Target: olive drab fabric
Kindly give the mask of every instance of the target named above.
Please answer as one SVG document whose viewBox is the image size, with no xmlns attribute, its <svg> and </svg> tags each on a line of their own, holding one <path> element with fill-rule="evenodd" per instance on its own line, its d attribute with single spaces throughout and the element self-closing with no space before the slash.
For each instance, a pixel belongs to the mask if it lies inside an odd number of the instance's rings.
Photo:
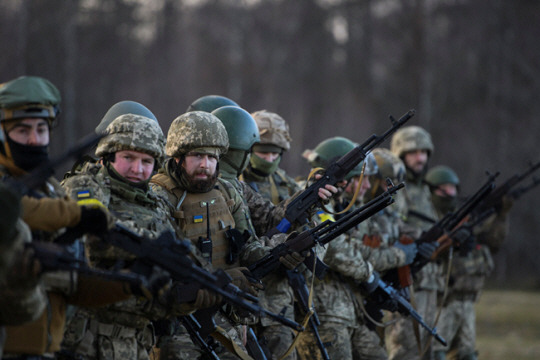
<svg viewBox="0 0 540 360">
<path fill-rule="evenodd" d="M 4 122 L 15 119 L 28 118 L 47 118 L 52 120 L 58 116 L 58 105 L 61 100 L 60 91 L 48 80 L 40 77 L 32 76 L 22 76 L 0 85 L 0 121 Z"/>
<path fill-rule="evenodd" d="M 245 110 L 237 106 L 224 106 L 212 111 L 212 115 L 217 116 L 226 128 L 229 141 L 229 150 L 234 149 L 249 152 L 254 144 L 260 141 L 259 133 L 256 122 L 250 114 Z"/>
<path fill-rule="evenodd" d="M 207 149 L 219 156 L 227 151 L 229 143 L 227 132 L 222 122 L 215 116 L 209 113 L 200 111 L 194 111 L 180 115 L 175 119 L 168 130 L 166 148 L 166 155 L 172 157 L 178 157 L 196 149 Z"/>
<path fill-rule="evenodd" d="M 162 161 L 164 157 L 164 153 L 165 139 L 162 131 L 157 121 L 143 116 L 131 114 L 124 114 L 112 121 L 105 130 L 105 136 L 99 141 L 96 151 L 96 156 L 102 157 L 107 154 L 113 154 L 119 151 L 126 150 L 138 151 L 152 156 L 158 161 Z"/>
</svg>

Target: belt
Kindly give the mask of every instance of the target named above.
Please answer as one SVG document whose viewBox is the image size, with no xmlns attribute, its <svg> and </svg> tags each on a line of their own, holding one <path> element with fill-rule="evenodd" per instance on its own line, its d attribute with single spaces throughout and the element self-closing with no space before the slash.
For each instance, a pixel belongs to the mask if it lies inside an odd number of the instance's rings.
<svg viewBox="0 0 540 360">
<path fill-rule="evenodd" d="M 115 324 L 108 324 L 100 322 L 91 318 L 89 326 L 90 331 L 95 334 L 102 335 L 114 338 L 131 338 L 135 336 L 138 330 L 138 329 L 121 325 Z"/>
</svg>

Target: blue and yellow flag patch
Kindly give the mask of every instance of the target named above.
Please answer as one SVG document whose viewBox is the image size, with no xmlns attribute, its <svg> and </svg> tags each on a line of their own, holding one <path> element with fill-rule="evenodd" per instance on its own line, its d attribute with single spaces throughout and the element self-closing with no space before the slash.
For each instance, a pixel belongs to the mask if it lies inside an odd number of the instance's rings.
<svg viewBox="0 0 540 360">
<path fill-rule="evenodd" d="M 89 190 L 85 190 L 77 192 L 77 199 L 85 199 L 90 197 L 91 195 Z"/>
<path fill-rule="evenodd" d="M 193 222 L 195 223 L 199 223 L 203 222 L 203 215 L 194 215 L 193 218 Z"/>
<path fill-rule="evenodd" d="M 333 222 L 335 221 L 334 217 L 330 214 L 322 211 L 318 211 L 317 214 L 322 223 L 323 222 L 327 220 L 329 220 Z"/>
</svg>

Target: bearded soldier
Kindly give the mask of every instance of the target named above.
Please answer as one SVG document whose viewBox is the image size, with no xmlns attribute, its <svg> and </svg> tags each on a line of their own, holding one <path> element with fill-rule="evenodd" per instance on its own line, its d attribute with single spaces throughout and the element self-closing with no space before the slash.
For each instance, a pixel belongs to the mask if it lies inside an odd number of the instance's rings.
<svg viewBox="0 0 540 360">
<path fill-rule="evenodd" d="M 402 160 L 406 168 L 406 186 L 403 191 L 398 194 L 397 199 L 403 202 L 402 209 L 408 209 L 403 219 L 407 225 L 416 228 L 415 238 L 419 237 L 422 231 L 429 229 L 437 219 L 429 188 L 424 180 L 428 165 L 428 161 L 433 152 L 434 147 L 429 133 L 421 127 L 414 126 L 400 128 L 393 136 L 391 142 L 391 152 Z M 427 359 L 431 359 L 431 348 L 425 345 L 431 342 L 424 330 L 420 330 L 421 337 L 417 338 L 414 329 L 415 325 L 410 319 L 400 318 L 387 330 L 386 343 L 390 359 L 417 359 L 420 351 Z M 437 308 L 437 291 L 439 287 L 440 270 L 436 263 L 431 262 L 422 268 L 414 277 L 413 290 L 411 294 L 411 303 L 429 326 L 434 323 Z M 437 246 L 432 243 L 425 243 L 418 253 L 428 259 Z"/>
</svg>

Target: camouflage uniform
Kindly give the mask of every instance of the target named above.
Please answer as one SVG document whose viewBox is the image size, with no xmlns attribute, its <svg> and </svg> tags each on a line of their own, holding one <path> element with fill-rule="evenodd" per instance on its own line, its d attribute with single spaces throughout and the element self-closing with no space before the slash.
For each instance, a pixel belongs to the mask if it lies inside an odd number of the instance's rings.
<svg viewBox="0 0 540 360">
<path fill-rule="evenodd" d="M 415 238 L 432 226 L 437 217 L 431 198 L 429 187 L 423 182 L 423 174 L 416 175 L 408 167 L 405 181 L 406 187 L 397 194 L 398 208 L 408 210 L 403 222 L 412 228 L 416 228 Z M 440 287 L 441 269 L 435 262 L 430 262 L 414 275 L 413 290 L 411 294 L 411 303 L 429 326 L 434 324 L 437 307 L 437 291 Z M 385 341 L 390 359 L 418 359 L 419 351 L 413 323 L 409 318 L 403 318 L 398 314 L 393 314 L 392 318 L 398 320 L 386 330 Z M 406 152 L 417 150 L 427 150 L 429 157 L 433 151 L 433 146 L 430 135 L 422 128 L 415 126 L 408 126 L 397 131 L 392 138 L 391 147 L 392 153 L 402 159 Z M 431 340 L 425 331 L 420 327 L 422 350 Z M 426 359 L 431 359 L 431 349 L 427 348 L 424 355 Z"/>
<path fill-rule="evenodd" d="M 475 305 L 484 286 L 486 277 L 492 272 L 494 265 L 490 248 L 501 243 L 506 235 L 507 222 L 506 213 L 509 208 L 502 212 L 492 216 L 482 224 L 473 229 L 477 242 L 470 251 L 455 251 L 452 260 L 444 259 L 442 265 L 445 276 L 450 266 L 450 270 L 447 293 L 444 299 L 442 291 L 439 295 L 443 304 L 438 324 L 438 330 L 441 336 L 447 340 L 448 346 L 437 343 L 433 344 L 435 360 L 446 359 L 473 360 L 477 359 L 476 348 L 476 328 Z M 434 188 L 443 184 L 452 184 L 459 188 L 459 179 L 452 169 L 441 165 L 430 170 L 426 177 Z M 441 204 L 437 208 L 438 217 L 442 218 L 447 211 L 453 211 L 451 199 L 433 194 L 435 204 Z M 445 181 L 441 175 L 447 175 Z"/>
<path fill-rule="evenodd" d="M 221 122 L 215 116 L 205 112 L 195 111 L 181 115 L 174 120 L 168 132 L 166 152 L 168 156 L 172 157 L 152 180 L 152 188 L 159 194 L 166 197 L 169 210 L 180 228 L 196 247 L 199 237 L 207 238 L 207 221 L 210 221 L 210 236 L 212 240 L 212 254 L 211 263 L 216 268 L 232 269 L 250 258 L 259 259 L 264 253 L 261 243 L 250 234 L 251 225 L 248 211 L 241 196 L 233 185 L 226 180 L 218 179 L 214 188 L 206 192 L 198 193 L 189 191 L 184 179 L 175 168 L 182 166 L 176 163 L 176 158 L 182 158 L 191 151 L 218 157 L 227 150 L 229 143 L 227 133 Z M 201 349 L 192 343 L 184 327 L 178 324 L 173 336 L 165 337 L 160 345 L 161 353 L 166 359 L 197 358 L 201 357 Z M 216 324 L 225 331 L 229 339 L 239 348 L 245 352 L 242 335 L 242 325 L 219 313 L 215 315 Z M 225 234 L 228 229 L 235 229 L 248 237 L 240 253 L 234 251 Z M 221 347 L 216 350 L 221 358 L 237 358 L 232 354 Z M 234 257 L 233 263 L 225 261 L 229 253 Z M 206 205 L 210 215 L 210 220 L 206 215 Z"/>
<path fill-rule="evenodd" d="M 171 310 L 161 301 L 132 296 L 128 299 L 97 309 L 79 308 L 67 326 L 63 346 L 65 351 L 79 355 L 86 359 L 150 359 L 148 354 L 155 341 L 151 321 L 165 317 Z M 70 177 L 62 183 L 70 196 L 83 202 L 98 200 L 114 214 L 116 223 L 120 224 L 149 239 L 156 239 L 163 231 L 175 231 L 164 200 L 148 188 L 148 182 L 136 186 L 118 174 L 108 160 L 104 160 L 102 164 L 86 164 L 80 173 Z M 131 114 L 118 116 L 107 128 L 106 135 L 99 143 L 95 153 L 99 157 L 105 157 L 118 151 L 127 150 L 142 152 L 150 155 L 158 161 L 163 157 L 164 136 L 157 122 L 142 116 Z M 91 265 L 107 270 L 121 260 L 127 267 L 135 259 L 133 255 L 112 246 L 105 246 L 99 239 L 89 237 L 85 245 Z"/>
<path fill-rule="evenodd" d="M 60 99 L 59 91 L 53 84 L 43 78 L 23 76 L 0 86 L 0 121 L 4 141 L 0 147 L 0 177 L 18 177 L 42 164 L 48 159 L 48 144 L 34 145 L 27 145 L 14 141 L 9 135 L 10 130 L 26 119 L 44 119 L 50 127 L 55 123 Z M 6 328 L 6 341 L 4 349 L 6 357 L 15 355 L 28 356 L 54 356 L 54 352 L 59 350 L 64 328 L 66 304 L 85 300 L 91 303 L 96 287 L 83 286 L 80 276 L 76 273 L 65 271 L 46 272 L 41 278 L 41 284 L 47 293 L 46 302 L 46 310 L 39 314 L 36 320 L 25 324 Z M 56 180 L 51 178 L 38 188 L 30 189 L 29 193 L 21 199 L 22 211 L 21 217 L 31 230 L 33 240 L 49 241 L 54 240 L 58 232 L 66 227 L 77 227 L 81 230 L 89 229 L 90 217 L 103 222 L 93 225 L 95 229 L 106 227 L 106 216 L 103 211 L 80 206 L 73 200 L 67 198 Z M 25 304 L 32 308 L 33 300 Z M 28 155 L 29 147 L 32 151 L 32 156 Z"/>
</svg>

